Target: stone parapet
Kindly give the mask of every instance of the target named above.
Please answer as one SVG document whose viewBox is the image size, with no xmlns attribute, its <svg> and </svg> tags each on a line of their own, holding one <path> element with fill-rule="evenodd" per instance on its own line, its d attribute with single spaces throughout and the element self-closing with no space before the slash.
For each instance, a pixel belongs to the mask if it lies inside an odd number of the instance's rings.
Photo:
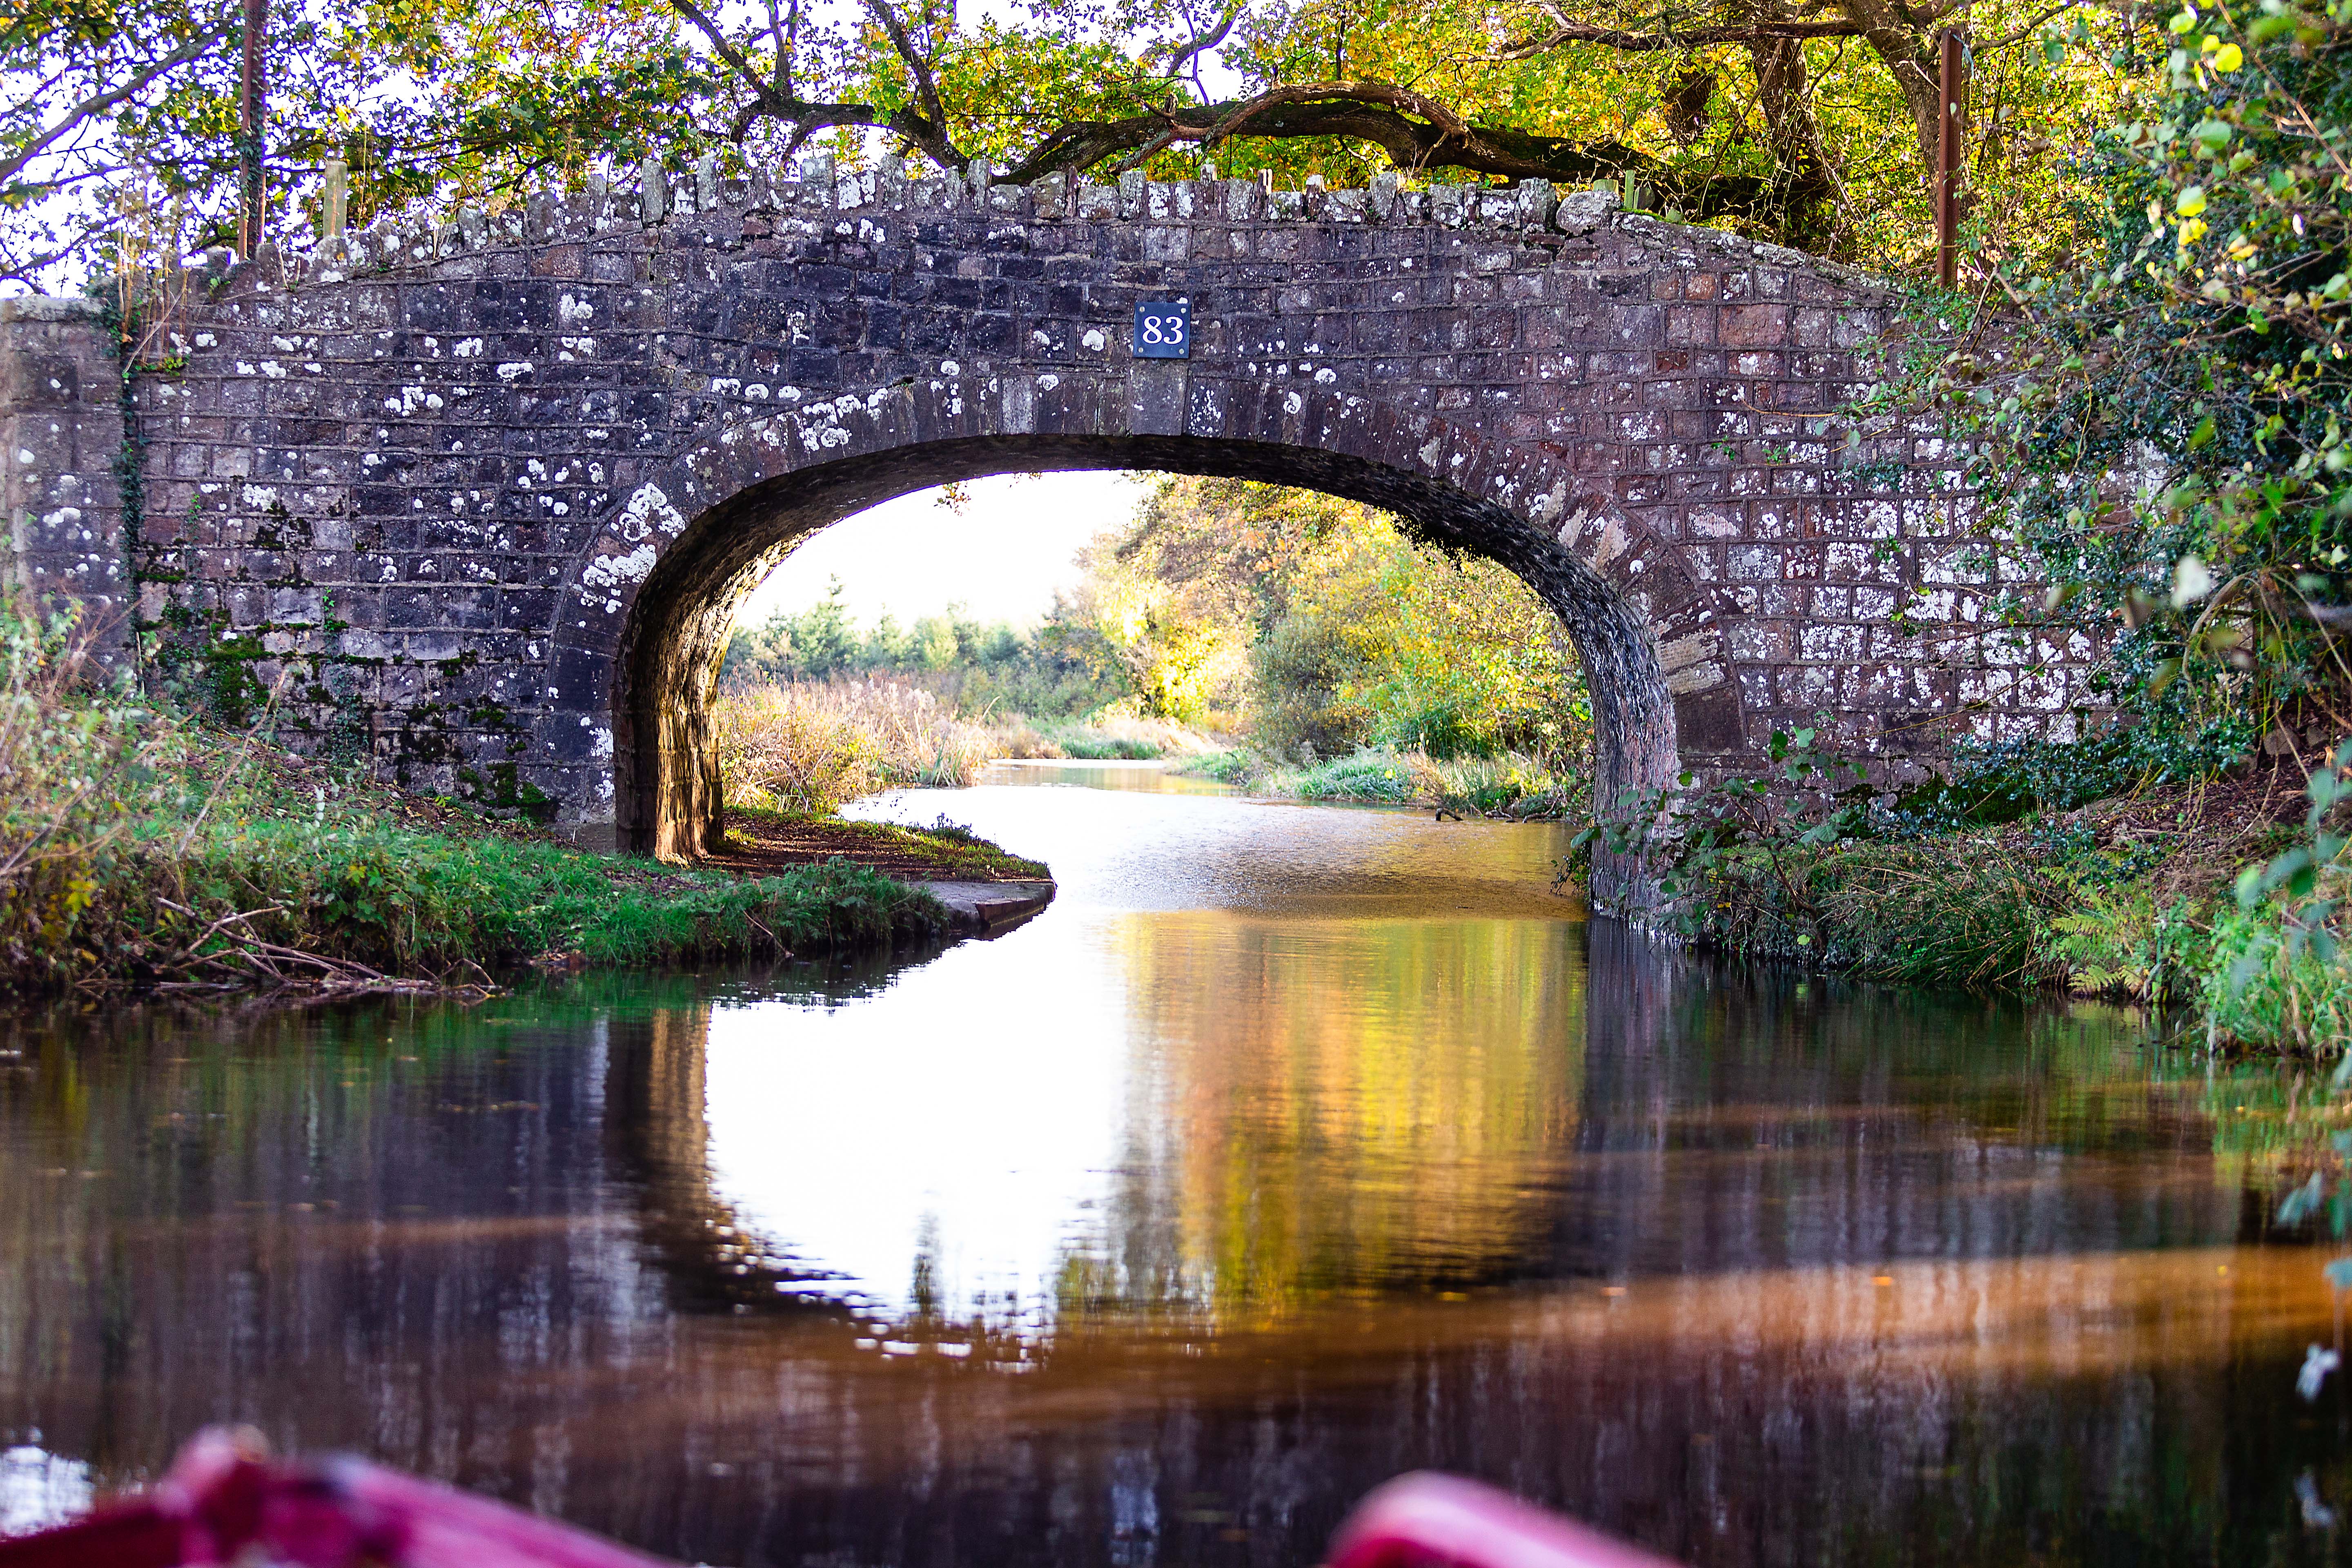
<svg viewBox="0 0 2352 1568">
<path fill-rule="evenodd" d="M 1605 194 L 1541 187 L 1270 191 L 1254 181 L 1002 185 L 808 166 L 795 177 L 671 180 L 341 237 L 299 258 L 215 258 L 163 335 L 173 365 L 134 382 L 145 519 L 133 560 L 151 637 L 214 668 L 213 690 L 279 693 L 285 723 L 320 749 L 373 757 L 404 783 L 534 812 L 640 848 L 689 849 L 718 813 L 704 707 L 739 596 L 802 538 L 894 493 L 1025 468 L 1141 467 L 1312 486 L 1392 509 L 1423 535 L 1505 563 L 1548 598 L 1575 638 L 1596 696 L 1603 791 L 1755 765 L 1774 730 L 1817 723 L 1895 778 L 1931 767 L 1956 736 L 2067 735 L 2093 649 L 2011 622 L 2031 573 L 1980 532 L 1960 450 L 1934 422 L 1849 419 L 1894 323 L 1895 295 L 1867 278 L 1792 252 L 1619 210 Z M 1145 360 L 1129 352 L 1136 304 L 1181 297 L 1195 326 L 1189 360 Z M 68 379 L 92 421 L 42 463 L 99 494 L 106 432 L 81 369 Z M 15 332 L 97 332 L 86 322 L 10 324 Z"/>
</svg>

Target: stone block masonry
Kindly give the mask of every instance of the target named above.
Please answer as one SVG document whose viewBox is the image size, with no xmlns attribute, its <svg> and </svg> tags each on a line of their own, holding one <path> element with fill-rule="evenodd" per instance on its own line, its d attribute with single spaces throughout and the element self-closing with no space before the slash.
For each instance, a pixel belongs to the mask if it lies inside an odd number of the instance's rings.
<svg viewBox="0 0 2352 1568">
<path fill-rule="evenodd" d="M 122 378 L 118 354 L 95 300 L 39 298 L 0 299 L 0 500 L 7 528 L 5 577 L 9 586 L 54 609 L 79 604 L 96 648 L 107 657 L 120 656 L 129 643 L 128 566 L 124 537 Z"/>
<path fill-rule="evenodd" d="M 173 324 L 174 363 L 134 381 L 144 521 L 130 559 L 151 658 L 197 668 L 225 701 L 277 696 L 285 722 L 320 749 L 367 755 L 408 784 L 530 810 L 627 848 L 690 852 L 719 819 L 706 703 L 735 604 L 799 539 L 896 493 L 997 472 L 1081 468 L 1175 469 L 1308 486 L 1389 508 L 1425 535 L 1511 566 L 1559 611 L 1580 649 L 1597 703 L 1603 791 L 1754 764 L 1772 731 L 1816 721 L 1895 773 L 1933 764 L 1955 735 L 2066 734 L 2092 650 L 1999 625 L 2002 598 L 2025 588 L 2018 563 L 1979 537 L 1958 453 L 1924 426 L 1850 430 L 1837 412 L 1867 384 L 1894 300 L 1868 279 L 1822 262 L 1543 188 L 1267 192 L 1255 183 L 909 181 L 893 168 L 837 177 L 821 162 L 807 178 L 690 179 L 657 194 L 604 191 L 329 241 L 311 256 L 223 267 Z M 20 480 L 52 516 L 72 486 L 85 519 L 108 513 L 111 405 L 83 398 Z M 36 357 L 80 367 L 99 329 L 35 312 L 5 322 L 11 398 Z M 1134 305 L 1180 296 L 1192 303 L 1191 359 L 1131 357 Z"/>
</svg>

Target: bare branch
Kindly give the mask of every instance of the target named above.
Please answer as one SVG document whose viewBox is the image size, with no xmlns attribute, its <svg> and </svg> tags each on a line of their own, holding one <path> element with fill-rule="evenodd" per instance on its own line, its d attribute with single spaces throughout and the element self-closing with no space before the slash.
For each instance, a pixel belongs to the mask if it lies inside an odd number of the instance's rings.
<svg viewBox="0 0 2352 1568">
<path fill-rule="evenodd" d="M 200 56 L 216 42 L 221 35 L 216 30 L 188 40 L 171 54 L 147 66 L 117 88 L 91 95 L 68 109 L 49 128 L 5 159 L 0 159 L 0 184 L 11 181 L 58 139 L 133 97 L 153 81 Z"/>
<path fill-rule="evenodd" d="M 1974 51 L 1979 55 L 1988 54 L 2020 43 L 2036 32 L 2045 24 L 2057 16 L 2084 4 L 2085 0 L 2058 0 L 2058 4 L 2053 5 L 2016 31 L 1992 42 L 1972 46 Z"/>
<path fill-rule="evenodd" d="M 1555 26 L 1545 35 L 1507 43 L 1498 53 L 1500 58 L 1519 60 L 1573 43 L 1591 43 L 1629 53 L 1676 51 L 1723 44 L 1750 45 L 1781 38 L 1800 40 L 1858 36 L 1864 30 L 1862 25 L 1846 18 L 1826 21 L 1767 19 L 1657 33 L 1631 32 L 1570 20 L 1554 10 Z"/>
<path fill-rule="evenodd" d="M 752 89 L 765 111 L 782 118 L 796 119 L 798 105 L 774 89 L 728 38 L 716 22 L 693 0 L 669 0 L 673 6 L 702 33 L 723 61 Z"/>
<path fill-rule="evenodd" d="M 1187 65 L 1224 41 L 1238 19 L 1243 0 L 1232 0 L 1223 16 L 1207 34 L 1198 36 L 1173 53 L 1162 75 L 1169 79 L 1176 79 Z"/>
<path fill-rule="evenodd" d="M 876 16 L 911 73 L 923 110 L 922 120 L 906 117 L 921 133 L 902 131 L 931 157 L 950 169 L 961 168 L 966 161 L 949 137 L 949 120 L 939 95 L 928 58 L 919 51 L 888 0 L 864 0 Z"/>
</svg>

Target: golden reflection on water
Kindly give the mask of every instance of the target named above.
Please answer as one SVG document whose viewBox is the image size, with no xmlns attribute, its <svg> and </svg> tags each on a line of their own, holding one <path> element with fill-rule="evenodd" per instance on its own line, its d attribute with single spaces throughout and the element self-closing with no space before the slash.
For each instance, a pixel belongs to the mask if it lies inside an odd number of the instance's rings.
<svg viewBox="0 0 2352 1568">
<path fill-rule="evenodd" d="M 1181 1216 L 1161 1274 L 1218 1310 L 1221 1325 L 1282 1311 L 1311 1293 L 1409 1282 L 1424 1288 L 1508 1270 L 1546 1226 L 1546 1184 L 1574 1131 L 1580 1083 L 1581 954 L 1562 924 L 1522 920 L 1300 921 L 1200 910 L 1120 918 L 1108 932 L 1127 977 L 1129 1034 L 1149 1061 L 1150 1097 L 1133 1111 L 1170 1146 L 1171 1159 L 1149 1175 L 1160 1190 L 1125 1194 L 1130 1210 L 1154 1208 Z"/>
<path fill-rule="evenodd" d="M 2203 1084 L 2113 1013 L 1930 998 L 1704 968 L 1585 921 L 1549 884 L 1556 830 L 1146 792 L 1010 787 L 877 803 L 919 821 L 947 811 L 1058 869 L 1062 897 L 1029 927 L 904 969 L 801 966 L 770 976 L 601 977 L 470 1008 L 389 1004 L 310 1014 L 151 1012 L 17 1020 L 0 1055 L 0 1516 L 17 1527 L 151 1473 L 194 1425 L 247 1418 L 289 1447 L 344 1447 L 560 1514 L 685 1561 L 884 1568 L 1304 1564 L 1364 1489 L 1416 1465 L 1473 1472 L 1703 1564 L 2336 1562 L 2346 1549 L 2303 1502 L 2352 1509 L 2352 1435 L 2340 1387 L 2305 1407 L 2290 1392 L 2305 1346 L 2337 1331 L 2314 1247 L 2274 1244 L 2217 1145 Z"/>
</svg>

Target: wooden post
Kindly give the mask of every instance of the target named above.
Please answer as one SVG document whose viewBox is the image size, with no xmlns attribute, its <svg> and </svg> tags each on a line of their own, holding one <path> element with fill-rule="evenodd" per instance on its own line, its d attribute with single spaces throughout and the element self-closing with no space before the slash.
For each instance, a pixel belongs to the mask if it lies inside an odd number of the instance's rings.
<svg viewBox="0 0 2352 1568">
<path fill-rule="evenodd" d="M 323 165 L 322 237 L 333 237 L 341 234 L 346 225 L 348 195 L 348 165 L 342 159 L 327 159 Z"/>
<path fill-rule="evenodd" d="M 1938 282 L 1947 289 L 1957 287 L 1959 189 L 1966 124 L 1966 56 L 1962 40 L 1957 29 L 1947 29 L 1939 37 L 1939 90 L 1940 120 L 1934 195 Z"/>
<path fill-rule="evenodd" d="M 264 53 L 268 18 L 268 0 L 244 0 L 244 22 L 240 84 L 240 101 L 242 216 L 240 228 L 240 249 L 248 259 L 256 254 L 263 239 L 265 191 L 262 149 L 266 94 Z"/>
</svg>

